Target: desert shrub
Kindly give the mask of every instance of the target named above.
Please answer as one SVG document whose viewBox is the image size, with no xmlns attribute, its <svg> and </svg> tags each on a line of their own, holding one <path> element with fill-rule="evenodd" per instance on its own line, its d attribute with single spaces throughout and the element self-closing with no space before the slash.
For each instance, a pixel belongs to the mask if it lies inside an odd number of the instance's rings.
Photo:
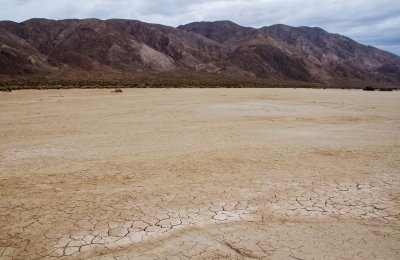
<svg viewBox="0 0 400 260">
<path fill-rule="evenodd" d="M 12 90 L 12 88 L 7 86 L 6 88 L 6 86 L 2 87 L 4 86 L 0 87 L 0 91 L 5 92 L 11 92 Z"/>
<path fill-rule="evenodd" d="M 362 90 L 367 91 L 375 91 L 375 88 L 371 86 L 367 86 Z"/>
<path fill-rule="evenodd" d="M 379 91 L 391 91 L 394 89 L 390 88 L 380 88 Z"/>
<path fill-rule="evenodd" d="M 114 93 L 122 93 L 123 92 L 121 88 L 116 88 L 112 91 L 110 92 Z"/>
</svg>

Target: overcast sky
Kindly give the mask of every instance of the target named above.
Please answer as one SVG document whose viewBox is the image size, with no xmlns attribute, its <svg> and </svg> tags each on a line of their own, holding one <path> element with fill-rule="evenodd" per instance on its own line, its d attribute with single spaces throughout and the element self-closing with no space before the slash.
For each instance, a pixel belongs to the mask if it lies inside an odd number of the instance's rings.
<svg viewBox="0 0 400 260">
<path fill-rule="evenodd" d="M 69 18 L 94 18 L 105 19 L 114 18 L 137 19 L 145 22 L 160 23 L 165 25 L 176 26 L 195 21 L 205 21 L 230 20 L 244 26 L 259 27 L 280 23 L 295 26 L 315 26 L 320 27 L 330 32 L 342 34 L 352 38 L 364 44 L 372 45 L 377 47 L 400 55 L 400 0 L 246 0 L 189 0 L 183 1 L 175 0 L 50 0 L 0 0 L 0 20 L 10 20 L 20 22 L 32 18 L 64 19 Z"/>
</svg>

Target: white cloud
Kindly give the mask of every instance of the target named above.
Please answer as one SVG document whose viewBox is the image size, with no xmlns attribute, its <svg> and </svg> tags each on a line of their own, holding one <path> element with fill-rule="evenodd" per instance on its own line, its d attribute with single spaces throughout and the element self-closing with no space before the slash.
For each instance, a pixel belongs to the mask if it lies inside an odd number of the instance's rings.
<svg viewBox="0 0 400 260">
<path fill-rule="evenodd" d="M 183 1 L 175 0 L 121 0 L 117 1 L 109 0 L 10 0 L 0 0 L 0 20 L 11 20 L 19 22 L 35 17 L 54 19 L 77 18 L 97 18 L 104 19 L 115 18 L 136 19 L 149 22 L 175 26 L 195 21 L 230 20 L 245 26 L 258 27 L 280 23 L 296 26 L 318 26 L 330 32 L 342 34 L 350 37 L 365 44 L 374 45 L 393 52 L 400 54 L 400 2 L 396 0 L 265 0 L 190 0 Z"/>
</svg>

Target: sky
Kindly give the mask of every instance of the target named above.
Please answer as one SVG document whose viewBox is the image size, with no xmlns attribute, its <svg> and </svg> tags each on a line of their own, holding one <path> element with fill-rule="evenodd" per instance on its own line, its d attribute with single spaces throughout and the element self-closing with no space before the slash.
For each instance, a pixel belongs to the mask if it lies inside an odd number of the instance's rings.
<svg viewBox="0 0 400 260">
<path fill-rule="evenodd" d="M 241 25 L 258 28 L 275 24 L 284 24 L 294 26 L 303 26 L 320 27 L 329 32 L 345 35 L 361 43 L 374 46 L 391 52 L 400 55 L 400 0 L 246 0 L 189 0 L 183 1 L 173 0 L 48 0 L 0 0 L 0 20 L 9 20 L 19 22 L 32 18 L 64 19 L 71 18 L 92 18 L 107 19 L 114 18 L 133 19 L 151 23 L 158 23 L 171 26 L 176 26 L 196 21 L 206 21 L 229 20 Z"/>
</svg>

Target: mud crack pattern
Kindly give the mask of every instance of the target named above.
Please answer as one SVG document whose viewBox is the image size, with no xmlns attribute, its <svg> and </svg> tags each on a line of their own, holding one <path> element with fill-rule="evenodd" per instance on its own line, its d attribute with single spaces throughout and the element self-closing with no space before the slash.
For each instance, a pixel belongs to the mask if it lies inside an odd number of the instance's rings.
<svg viewBox="0 0 400 260">
<path fill-rule="evenodd" d="M 0 259 L 91 259 L 390 259 L 400 259 L 400 136 L 399 93 L 369 93 L 339 90 L 239 90 L 124 90 L 123 95 L 110 94 L 107 90 L 73 90 L 21 91 L 0 94 L 0 138 Z"/>
</svg>

